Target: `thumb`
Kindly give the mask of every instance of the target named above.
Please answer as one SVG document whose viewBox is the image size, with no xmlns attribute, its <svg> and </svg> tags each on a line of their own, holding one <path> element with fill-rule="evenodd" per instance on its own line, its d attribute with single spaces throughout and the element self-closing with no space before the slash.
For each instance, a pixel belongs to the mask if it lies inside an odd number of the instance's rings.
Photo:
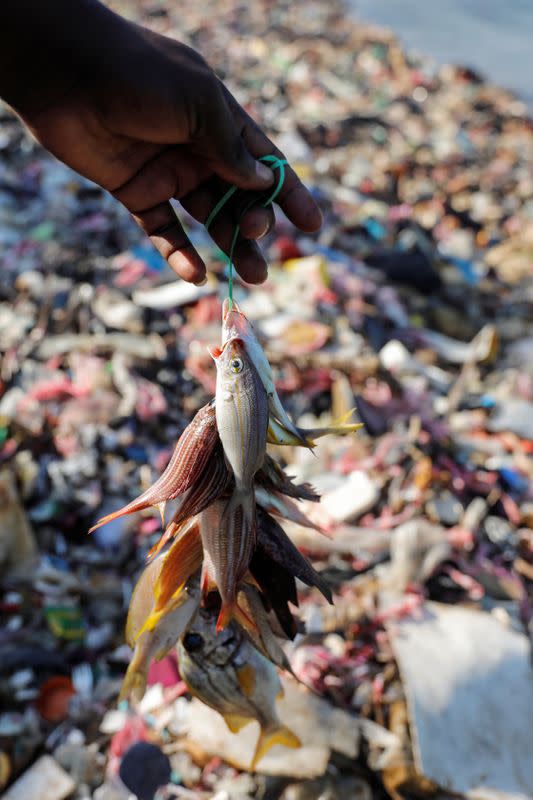
<svg viewBox="0 0 533 800">
<path fill-rule="evenodd" d="M 220 85 L 217 80 L 217 85 L 214 97 L 207 112 L 208 123 L 202 149 L 204 154 L 209 160 L 213 171 L 225 181 L 245 190 L 265 191 L 274 183 L 274 176 L 271 169 L 253 157 L 246 146 L 238 126 L 238 117 L 231 108 Z"/>
</svg>

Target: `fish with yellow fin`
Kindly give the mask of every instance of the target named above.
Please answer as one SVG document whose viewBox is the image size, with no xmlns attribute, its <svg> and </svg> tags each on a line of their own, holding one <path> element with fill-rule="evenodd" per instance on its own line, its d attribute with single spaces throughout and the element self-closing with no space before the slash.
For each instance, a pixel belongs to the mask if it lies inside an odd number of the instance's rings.
<svg viewBox="0 0 533 800">
<path fill-rule="evenodd" d="M 216 633 L 217 611 L 201 608 L 179 641 L 177 649 L 181 676 L 194 696 L 221 714 L 231 732 L 235 733 L 256 719 L 260 724 L 260 734 L 255 749 L 250 769 L 254 770 L 259 762 L 272 746 L 279 744 L 292 748 L 300 747 L 301 743 L 297 736 L 281 722 L 276 712 L 275 701 L 283 693 L 276 667 L 253 646 L 238 625 L 231 621 L 222 632 Z"/>
<path fill-rule="evenodd" d="M 140 700 L 145 692 L 148 672 L 152 659 L 160 660 L 167 654 L 186 629 L 200 602 L 199 567 L 200 558 L 196 555 L 193 538 L 199 542 L 196 522 L 189 527 L 194 537 L 176 542 L 169 551 L 150 562 L 143 571 L 135 587 L 130 603 L 126 627 L 126 640 L 134 652 L 126 673 L 119 698 Z M 184 542 L 192 557 L 183 559 Z"/>
<path fill-rule="evenodd" d="M 233 338 L 240 338 L 243 342 L 248 355 L 255 366 L 267 394 L 269 408 L 271 416 L 280 420 L 285 429 L 289 431 L 298 439 L 300 444 L 307 446 L 298 429 L 289 417 L 282 404 L 275 387 L 271 366 L 250 322 L 239 308 L 236 302 L 226 299 L 223 304 L 222 315 L 222 342 L 223 346 Z"/>
<path fill-rule="evenodd" d="M 319 426 L 311 428 L 298 428 L 298 436 L 295 436 L 293 432 L 277 420 L 270 416 L 267 437 L 267 442 L 271 444 L 293 446 L 302 446 L 302 439 L 305 446 L 312 448 L 316 446 L 316 439 L 329 435 L 343 436 L 357 431 L 364 427 L 363 423 L 350 423 L 346 421 L 353 415 L 353 409 L 339 419 L 334 421 L 329 426 Z"/>
</svg>

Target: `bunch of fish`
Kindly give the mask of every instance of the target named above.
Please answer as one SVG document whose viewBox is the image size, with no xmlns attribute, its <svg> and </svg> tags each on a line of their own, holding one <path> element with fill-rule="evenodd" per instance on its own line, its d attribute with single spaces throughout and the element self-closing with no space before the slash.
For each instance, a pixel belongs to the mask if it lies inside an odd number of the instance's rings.
<svg viewBox="0 0 533 800">
<path fill-rule="evenodd" d="M 236 304 L 223 306 L 222 346 L 210 351 L 218 369 L 215 399 L 200 409 L 179 439 L 167 468 L 152 487 L 121 509 L 99 520 L 92 530 L 120 516 L 157 506 L 165 526 L 165 503 L 179 497 L 179 503 L 133 592 L 125 635 L 134 652 L 122 689 L 122 697 L 142 698 L 151 659 L 161 659 L 179 640 L 180 672 L 193 694 L 222 714 L 232 732 L 256 718 L 262 727 L 252 766 L 276 743 L 297 747 L 299 740 L 278 721 L 274 701 L 282 690 L 276 668 L 291 669 L 277 637 L 294 638 L 298 627 L 288 604 L 298 605 L 296 578 L 319 589 L 330 604 L 333 600 L 328 586 L 304 556 L 295 547 L 275 517 L 282 517 L 319 530 L 293 501 L 298 500 L 319 501 L 319 497 L 309 484 L 296 484 L 265 450 L 268 443 L 314 447 L 316 439 L 326 434 L 346 434 L 358 430 L 362 424 L 342 421 L 328 427 L 302 430 L 290 420 L 276 392 L 270 365 L 250 323 Z"/>
</svg>

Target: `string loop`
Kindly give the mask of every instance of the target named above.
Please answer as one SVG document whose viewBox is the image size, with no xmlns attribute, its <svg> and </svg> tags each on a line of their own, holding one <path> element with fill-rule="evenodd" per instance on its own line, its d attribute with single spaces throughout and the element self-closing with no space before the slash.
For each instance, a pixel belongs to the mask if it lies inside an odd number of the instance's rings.
<svg viewBox="0 0 533 800">
<path fill-rule="evenodd" d="M 250 202 L 243 210 L 241 214 L 241 219 L 248 210 L 253 206 L 259 203 L 264 208 L 271 206 L 282 189 L 285 178 L 285 167 L 288 163 L 285 159 L 272 155 L 266 155 L 259 158 L 259 160 L 270 165 L 272 170 L 279 169 L 279 174 L 278 181 L 275 187 L 271 193 L 265 200 L 261 201 L 261 197 L 254 198 Z M 232 308 L 233 304 L 233 255 L 240 231 L 240 220 L 236 225 L 227 257 L 229 270 L 228 282 L 229 296 L 229 307 Z M 209 215 L 205 223 L 205 227 L 207 231 L 215 218 L 230 199 L 239 189 L 233 185 L 222 197 L 215 206 Z"/>
</svg>

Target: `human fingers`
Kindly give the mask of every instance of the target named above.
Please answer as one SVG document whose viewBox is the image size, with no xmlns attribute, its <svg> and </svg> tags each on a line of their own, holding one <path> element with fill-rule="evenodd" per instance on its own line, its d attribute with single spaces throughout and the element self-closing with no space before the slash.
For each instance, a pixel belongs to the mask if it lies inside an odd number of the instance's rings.
<svg viewBox="0 0 533 800">
<path fill-rule="evenodd" d="M 260 249 L 254 241 L 239 235 L 232 255 L 234 265 L 241 276 L 247 283 L 262 283 L 267 277 L 267 265 Z M 179 200 L 188 213 L 204 225 L 221 195 L 220 183 L 215 179 L 200 185 L 188 195 Z M 223 252 L 229 255 L 236 228 L 240 218 L 233 205 L 229 204 L 222 208 L 213 220 L 209 228 L 209 233 L 213 239 Z M 270 224 L 270 218 L 259 217 L 248 223 L 249 227 L 256 225 Z"/>
<path fill-rule="evenodd" d="M 169 201 L 171 197 L 187 193 L 207 176 L 209 169 L 184 152 L 182 147 L 170 147 L 145 162 L 125 183 L 111 192 L 132 214 L 135 220 L 150 238 L 155 247 L 166 260 L 171 268 L 185 280 L 195 283 L 203 282 L 206 273 L 203 261 L 192 245 Z"/>
<path fill-rule="evenodd" d="M 213 73 L 213 78 L 203 91 L 195 94 L 199 106 L 196 113 L 201 121 L 197 132 L 189 139 L 193 152 L 207 159 L 213 172 L 228 183 L 241 189 L 253 191 L 265 191 L 274 183 L 274 177 L 270 169 L 252 155 L 242 135 L 243 120 L 236 115 L 228 100 L 231 95 Z"/>
<path fill-rule="evenodd" d="M 276 202 L 294 225 L 304 232 L 314 232 L 319 229 L 322 223 L 322 215 L 316 203 L 307 189 L 288 163 L 285 167 L 285 179 L 280 192 L 276 198 Z M 267 155 L 272 155 L 285 159 L 284 155 L 265 134 L 260 127 L 244 110 L 224 86 L 229 105 L 240 124 L 242 138 L 248 150 L 257 158 Z"/>
<path fill-rule="evenodd" d="M 205 280 L 206 274 L 205 264 L 191 243 L 173 208 L 169 202 L 164 202 L 137 214 L 133 214 L 134 219 L 148 236 L 158 251 L 177 275 L 189 282 L 200 284 Z"/>
</svg>

